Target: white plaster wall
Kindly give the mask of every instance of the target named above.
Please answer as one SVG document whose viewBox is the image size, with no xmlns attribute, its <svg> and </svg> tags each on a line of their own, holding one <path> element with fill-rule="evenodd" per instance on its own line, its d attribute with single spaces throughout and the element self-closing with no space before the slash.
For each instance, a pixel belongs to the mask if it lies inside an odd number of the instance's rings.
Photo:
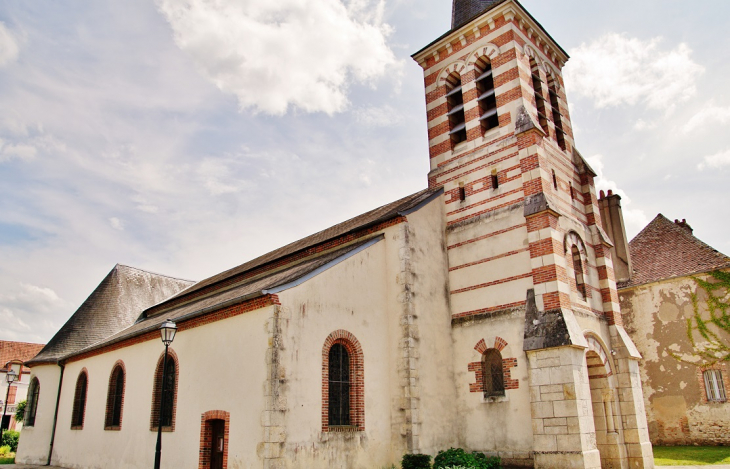
<svg viewBox="0 0 730 469">
<path fill-rule="evenodd" d="M 39 365 L 31 368 L 31 378 L 37 377 L 40 385 L 39 402 L 34 426 L 25 426 L 20 437 L 16 458 L 16 462 L 22 464 L 45 464 L 47 461 L 52 431 L 54 414 L 60 373 L 60 367 L 56 365 Z"/>
<path fill-rule="evenodd" d="M 290 318 L 283 323 L 283 352 L 281 366 L 285 369 L 286 383 L 284 390 L 287 405 L 286 420 L 286 447 L 285 458 L 289 468 L 337 468 L 348 469 L 382 467 L 395 462 L 400 456 L 391 446 L 391 441 L 396 435 L 391 434 L 391 403 L 397 388 L 389 372 L 396 360 L 393 343 L 396 339 L 389 327 L 389 315 L 397 315 L 388 301 L 388 282 L 395 282 L 395 272 L 388 272 L 386 259 L 390 240 L 398 226 L 387 229 L 385 239 L 296 287 L 278 294 L 285 314 Z M 321 433 L 322 393 L 322 352 L 325 340 L 333 332 L 340 329 L 346 330 L 355 336 L 362 347 L 364 364 L 365 431 L 350 433 Z"/>
<path fill-rule="evenodd" d="M 444 450 L 457 445 L 459 422 L 456 409 L 456 388 L 454 384 L 453 363 L 454 346 L 451 331 L 451 312 L 449 301 L 448 259 L 445 245 L 443 205 L 443 200 L 437 200 L 408 216 L 409 239 L 413 249 L 411 256 L 413 272 L 413 300 L 417 317 L 418 345 L 418 387 L 420 428 L 418 451 L 435 456 L 439 450 Z"/>
<path fill-rule="evenodd" d="M 264 409 L 263 388 L 267 377 L 265 357 L 269 339 L 266 324 L 274 309 L 269 307 L 179 332 L 172 345 L 179 361 L 175 431 L 162 434 L 162 467 L 197 467 L 202 413 L 211 410 L 230 411 L 230 428 L 228 461 L 231 468 L 262 467 L 256 449 L 262 438 L 261 415 Z M 160 340 L 152 340 L 69 364 L 65 372 L 52 464 L 65 467 L 112 468 L 137 468 L 153 465 L 157 432 L 149 429 L 155 366 L 164 349 Z M 126 372 L 125 395 L 121 431 L 104 431 L 105 406 L 110 373 L 117 360 L 124 360 Z M 73 395 L 77 378 L 82 368 L 88 369 L 88 395 L 83 430 L 70 430 Z"/>
<path fill-rule="evenodd" d="M 521 455 L 511 455 L 523 460 L 533 448 L 533 442 L 528 375 L 528 360 L 523 351 L 524 317 L 524 309 L 516 311 L 493 318 L 474 321 L 454 326 L 453 333 L 455 346 L 454 365 L 458 397 L 458 415 L 461 422 L 460 445 L 470 450 L 491 452 L 498 451 L 503 452 L 526 453 Z M 511 368 L 511 378 L 519 380 L 519 389 L 506 391 L 505 399 L 498 399 L 493 402 L 486 400 L 481 392 L 470 392 L 468 384 L 476 382 L 475 373 L 468 371 L 468 363 L 481 361 L 481 354 L 473 348 L 483 338 L 488 348 L 492 348 L 497 335 L 509 343 L 501 353 L 503 358 L 517 358 L 517 367 Z"/>
</svg>

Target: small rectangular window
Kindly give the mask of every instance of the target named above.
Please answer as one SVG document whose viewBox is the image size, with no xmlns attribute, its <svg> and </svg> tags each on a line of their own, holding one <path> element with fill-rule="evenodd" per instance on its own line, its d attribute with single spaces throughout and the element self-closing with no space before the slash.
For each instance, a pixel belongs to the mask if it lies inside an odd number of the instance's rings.
<svg viewBox="0 0 730 469">
<path fill-rule="evenodd" d="M 459 189 L 459 200 L 461 201 L 465 201 L 466 195 L 465 188 L 463 184 L 464 183 L 460 183 Z"/>
<path fill-rule="evenodd" d="M 723 381 L 722 372 L 719 370 L 708 370 L 703 373 L 704 377 L 706 392 L 708 401 L 713 402 L 726 402 L 726 395 Z"/>
<path fill-rule="evenodd" d="M 558 190 L 558 185 L 557 178 L 555 170 L 552 170 L 552 174 L 553 184 L 555 190 Z"/>
<path fill-rule="evenodd" d="M 493 189 L 497 189 L 499 186 L 499 179 L 497 174 L 492 174 L 491 177 L 491 184 Z"/>
</svg>

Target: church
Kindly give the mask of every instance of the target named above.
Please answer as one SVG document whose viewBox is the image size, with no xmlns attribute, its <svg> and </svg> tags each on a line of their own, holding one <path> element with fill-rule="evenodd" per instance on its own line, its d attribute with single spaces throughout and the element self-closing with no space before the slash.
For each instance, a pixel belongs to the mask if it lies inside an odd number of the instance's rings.
<svg viewBox="0 0 730 469">
<path fill-rule="evenodd" d="M 593 171 L 575 147 L 562 70 L 569 56 L 517 0 L 454 0 L 451 29 L 411 56 L 424 70 L 430 169 L 427 188 L 195 283 L 117 264 L 40 353 L 25 364 L 31 368 L 31 397 L 16 462 L 79 468 L 133 468 L 153 466 L 158 426 L 162 426 L 162 467 L 266 469 L 324 468 L 373 469 L 397 466 L 405 453 L 435 454 L 452 446 L 499 456 L 507 465 L 540 468 L 652 468 L 653 462 L 639 372 L 640 354 L 623 327 L 614 271 L 616 252 L 612 237 L 623 230 L 623 220 L 597 198 Z M 178 327 L 166 358 L 159 328 L 169 320 Z"/>
</svg>

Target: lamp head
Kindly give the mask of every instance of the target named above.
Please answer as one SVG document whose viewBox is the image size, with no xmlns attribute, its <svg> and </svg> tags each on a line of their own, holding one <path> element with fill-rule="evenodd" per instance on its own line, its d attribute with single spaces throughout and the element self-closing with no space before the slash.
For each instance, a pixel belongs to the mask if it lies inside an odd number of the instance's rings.
<svg viewBox="0 0 730 469">
<path fill-rule="evenodd" d="M 15 382 L 17 377 L 17 375 L 14 370 L 10 369 L 7 373 L 6 376 L 6 380 L 8 384 L 11 384 Z"/>
<path fill-rule="evenodd" d="M 164 345 L 169 346 L 173 342 L 177 329 L 176 324 L 172 320 L 168 319 L 160 326 L 161 339 Z"/>
</svg>

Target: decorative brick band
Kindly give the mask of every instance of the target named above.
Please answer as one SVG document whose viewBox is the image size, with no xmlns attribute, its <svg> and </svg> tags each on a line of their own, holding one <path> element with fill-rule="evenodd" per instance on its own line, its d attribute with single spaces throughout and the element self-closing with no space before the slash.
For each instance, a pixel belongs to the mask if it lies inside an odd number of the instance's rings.
<svg viewBox="0 0 730 469">
<path fill-rule="evenodd" d="M 365 431 L 364 392 L 364 359 L 361 345 L 355 336 L 346 330 L 338 330 L 331 333 L 325 340 L 322 351 L 322 432 L 341 431 Z M 342 344 L 349 354 L 350 376 L 350 428 L 337 427 L 329 428 L 329 354 L 331 347 L 336 344 Z"/>
<path fill-rule="evenodd" d="M 218 442 L 214 441 L 213 428 L 212 421 L 221 419 L 224 423 L 224 432 L 222 444 L 222 465 L 223 469 L 227 469 L 229 440 L 230 413 L 222 410 L 212 410 L 202 414 L 201 419 L 200 447 L 199 454 L 199 469 L 209 469 L 211 466 L 211 459 L 212 453 L 217 447 Z"/>
<path fill-rule="evenodd" d="M 507 283 L 518 280 L 527 278 L 531 278 L 533 274 L 531 273 L 527 273 L 489 282 L 468 287 L 456 290 L 449 292 L 452 294 L 456 294 L 474 290 L 488 287 L 500 284 Z"/>
</svg>

